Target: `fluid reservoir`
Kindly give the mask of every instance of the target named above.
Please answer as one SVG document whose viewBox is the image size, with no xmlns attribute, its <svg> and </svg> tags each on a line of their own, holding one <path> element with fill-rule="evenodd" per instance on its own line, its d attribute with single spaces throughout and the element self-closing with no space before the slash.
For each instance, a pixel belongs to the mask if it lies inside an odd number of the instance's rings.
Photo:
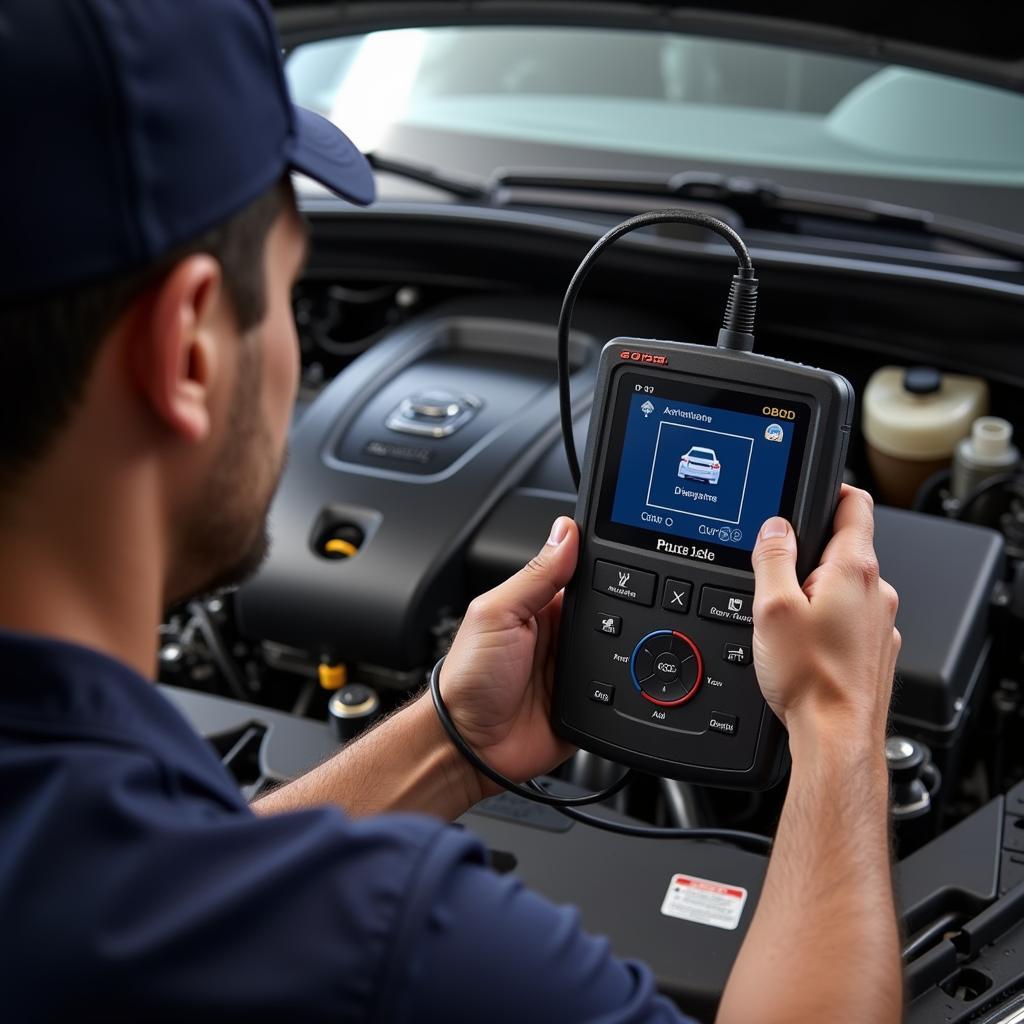
<svg viewBox="0 0 1024 1024">
<path fill-rule="evenodd" d="M 973 422 L 988 410 L 988 389 L 985 381 L 976 377 L 943 373 L 931 367 L 907 368 L 888 366 L 873 373 L 864 392 L 862 422 L 869 463 L 876 481 L 878 497 L 885 503 L 905 507 L 909 506 L 922 483 L 931 475 L 949 465 L 958 442 L 969 434 Z"/>
</svg>

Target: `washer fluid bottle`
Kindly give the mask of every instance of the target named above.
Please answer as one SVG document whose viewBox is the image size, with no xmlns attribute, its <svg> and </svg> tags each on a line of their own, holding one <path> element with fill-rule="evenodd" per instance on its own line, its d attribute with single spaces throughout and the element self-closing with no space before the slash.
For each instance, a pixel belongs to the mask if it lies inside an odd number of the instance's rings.
<svg viewBox="0 0 1024 1024">
<path fill-rule="evenodd" d="M 942 373 L 935 368 L 886 366 L 876 371 L 869 380 L 863 399 L 862 424 L 869 464 L 876 482 L 876 496 L 886 504 L 909 507 L 923 482 L 936 472 L 949 466 L 958 443 L 969 434 L 975 420 L 986 413 L 988 408 L 988 387 L 984 380 L 976 377 Z"/>
</svg>

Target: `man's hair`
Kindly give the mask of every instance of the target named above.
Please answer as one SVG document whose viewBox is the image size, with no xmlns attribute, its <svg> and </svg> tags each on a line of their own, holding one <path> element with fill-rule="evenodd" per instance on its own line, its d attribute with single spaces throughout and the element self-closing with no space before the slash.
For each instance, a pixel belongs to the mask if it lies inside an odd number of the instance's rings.
<svg viewBox="0 0 1024 1024">
<path fill-rule="evenodd" d="M 82 394 L 101 346 L 114 324 L 146 289 L 155 285 L 181 260 L 196 253 L 208 253 L 220 263 L 225 290 L 242 332 L 255 326 L 265 317 L 264 252 L 269 229 L 292 196 L 290 183 L 285 178 L 228 220 L 160 258 L 156 265 L 57 294 L 0 303 L 0 489 L 5 487 L 45 452 L 67 421 Z"/>
</svg>

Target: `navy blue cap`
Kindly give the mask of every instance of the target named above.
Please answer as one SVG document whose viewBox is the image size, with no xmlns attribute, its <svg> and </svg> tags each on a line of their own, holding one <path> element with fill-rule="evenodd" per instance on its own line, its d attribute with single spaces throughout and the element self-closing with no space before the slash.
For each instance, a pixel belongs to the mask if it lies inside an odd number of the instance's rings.
<svg viewBox="0 0 1024 1024">
<path fill-rule="evenodd" d="M 51 292 L 149 265 L 177 245 L 188 242 L 245 207 L 292 169 L 304 173 L 351 202 L 364 205 L 375 199 L 373 174 L 365 158 L 339 129 L 315 113 L 294 107 L 287 91 L 272 15 L 264 0 L 4 0 L 0 5 L 0 256 L 0 298 Z"/>
</svg>

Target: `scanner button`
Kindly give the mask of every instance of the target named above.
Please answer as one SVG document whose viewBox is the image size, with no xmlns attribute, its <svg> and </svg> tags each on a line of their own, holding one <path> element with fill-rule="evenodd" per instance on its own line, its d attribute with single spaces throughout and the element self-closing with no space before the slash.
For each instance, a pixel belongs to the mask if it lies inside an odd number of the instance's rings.
<svg viewBox="0 0 1024 1024">
<path fill-rule="evenodd" d="M 656 582 L 655 574 L 600 560 L 596 560 L 594 569 L 593 588 L 600 593 L 623 600 L 649 606 L 653 604 Z"/>
<path fill-rule="evenodd" d="M 644 649 L 655 655 L 665 652 L 670 652 L 674 650 L 674 635 L 669 631 L 665 631 L 648 637 L 644 643 Z"/>
<path fill-rule="evenodd" d="M 632 674 L 635 687 L 643 697 L 658 705 L 673 706 L 689 700 L 699 688 L 703 670 L 699 651 L 692 641 L 679 632 L 659 630 L 645 636 L 636 647 L 632 661 Z"/>
<path fill-rule="evenodd" d="M 709 718 L 709 729 L 720 732 L 725 735 L 734 735 L 738 729 L 738 717 L 732 715 L 712 712 Z"/>
<path fill-rule="evenodd" d="M 593 621 L 595 630 L 601 633 L 612 636 L 619 636 L 621 632 L 622 619 L 618 616 L 597 612 Z"/>
<path fill-rule="evenodd" d="M 686 614 L 689 610 L 693 587 L 691 583 L 670 578 L 665 581 L 662 599 L 662 606 L 664 610 L 681 614 Z"/>
<path fill-rule="evenodd" d="M 698 614 L 702 618 L 714 621 L 746 626 L 752 626 L 752 613 L 753 595 L 749 593 L 739 592 L 708 586 L 704 586 L 702 590 Z"/>
<path fill-rule="evenodd" d="M 695 657 L 694 648 L 678 634 L 672 634 L 670 637 L 670 643 L 667 649 L 677 657 L 681 666 L 689 660 Z"/>
<path fill-rule="evenodd" d="M 663 704 L 670 704 L 682 702 L 693 689 L 692 685 L 687 686 L 679 682 L 658 682 L 652 679 L 645 687 L 643 692 L 649 698 L 653 698 L 655 702 Z"/>
<path fill-rule="evenodd" d="M 727 642 L 723 648 L 723 660 L 731 664 L 746 665 L 750 664 L 752 658 L 750 645 L 746 644 Z"/>
<path fill-rule="evenodd" d="M 654 661 L 656 678 L 665 683 L 676 683 L 680 677 L 680 660 L 673 652 L 663 652 L 655 657 Z"/>
<path fill-rule="evenodd" d="M 601 704 L 611 705 L 613 702 L 615 687 L 612 685 L 594 681 L 591 684 L 589 695 L 591 700 Z"/>
<path fill-rule="evenodd" d="M 635 654 L 633 666 L 637 680 L 641 682 L 651 677 L 654 673 L 654 654 L 648 647 L 644 646 L 639 649 Z"/>
</svg>

